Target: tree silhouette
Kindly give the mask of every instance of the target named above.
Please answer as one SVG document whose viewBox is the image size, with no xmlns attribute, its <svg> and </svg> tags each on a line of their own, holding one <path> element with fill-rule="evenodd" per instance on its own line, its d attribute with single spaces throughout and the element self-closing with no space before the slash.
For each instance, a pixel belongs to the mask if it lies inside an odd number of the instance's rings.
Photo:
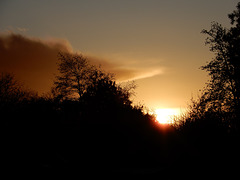
<svg viewBox="0 0 240 180">
<path fill-rule="evenodd" d="M 105 80 L 109 80 L 113 78 L 114 77 L 110 74 L 104 72 L 99 68 L 95 66 L 90 64 L 88 60 L 83 56 L 82 55 L 65 53 L 66 54 L 59 53 L 59 65 L 58 63 L 59 68 L 58 68 L 60 75 L 56 77 L 56 81 L 54 82 L 55 86 L 52 91 L 61 99 L 78 99 L 80 100 L 83 95 L 87 90 L 88 86 L 95 86 L 93 85 L 97 83 L 97 81 L 105 79 Z"/>
<path fill-rule="evenodd" d="M 211 78 L 205 90 L 202 98 L 205 99 L 205 110 L 209 110 L 217 112 L 228 112 L 235 116 L 234 120 L 231 121 L 230 126 L 239 127 L 239 120 L 237 121 L 235 120 L 240 118 L 239 109 L 240 111 L 240 50 L 240 3 L 238 3 L 237 8 L 234 12 L 228 15 L 228 16 L 231 21 L 232 28 L 228 29 L 223 27 L 220 23 L 213 22 L 210 30 L 203 30 L 202 33 L 207 34 L 206 44 L 210 46 L 210 51 L 215 52 L 215 57 L 206 65 L 201 68 L 207 71 Z"/>
<path fill-rule="evenodd" d="M 24 89 L 22 84 L 18 81 L 16 80 L 14 75 L 10 73 L 1 73 L 0 78 L 0 103 L 3 107 L 3 105 L 11 104 L 11 105 L 22 101 L 24 100 L 28 100 L 34 97 L 37 97 L 37 93 L 29 90 Z"/>
</svg>

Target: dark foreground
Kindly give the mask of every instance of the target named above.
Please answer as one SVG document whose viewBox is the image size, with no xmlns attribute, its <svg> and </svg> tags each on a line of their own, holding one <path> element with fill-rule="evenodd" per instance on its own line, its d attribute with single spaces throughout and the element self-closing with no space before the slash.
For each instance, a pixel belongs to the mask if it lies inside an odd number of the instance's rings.
<svg viewBox="0 0 240 180">
<path fill-rule="evenodd" d="M 154 174 L 159 175 L 167 173 L 183 173 L 183 174 L 191 172 L 203 174 L 207 173 L 226 174 L 232 174 L 238 172 L 239 168 L 239 147 L 236 142 L 239 140 L 234 138 L 228 139 L 223 139 L 218 142 L 209 139 L 205 142 L 198 142 L 201 140 L 196 139 L 191 142 L 182 137 L 170 127 L 166 127 L 148 135 L 141 131 L 131 127 L 100 125 L 96 125 L 76 127 L 67 124 L 63 127 L 43 127 L 36 124 L 32 127 L 26 126 L 27 127 L 17 126 L 4 129 L 4 140 L 2 144 L 2 164 L 4 169 L 13 173 L 20 170 L 22 173 L 30 171 L 53 172 L 61 173 L 70 172 L 93 175 L 128 174 Z"/>
<path fill-rule="evenodd" d="M 184 130 L 179 130 L 171 126 L 161 126 L 153 120 L 151 116 L 142 113 L 141 109 L 127 108 L 117 111 L 98 113 L 92 113 L 84 114 L 80 107 L 74 102 L 71 102 L 66 105 L 62 105 L 60 110 L 48 102 L 44 101 L 23 104 L 19 107 L 6 108 L 5 111 L 1 111 L 2 116 L 1 120 L 2 124 L 1 158 L 2 170 L 10 175 L 17 172 L 26 173 L 38 171 L 36 174 L 47 172 L 53 172 L 56 174 L 61 174 L 67 172 L 92 175 L 123 175 L 132 174 L 139 175 L 143 174 L 148 175 L 158 175 L 167 174 L 171 176 L 193 174 L 196 176 L 211 173 L 217 175 L 226 174 L 230 175 L 238 172 L 240 165 L 239 137 L 238 133 L 229 133 L 210 126 L 193 126 L 189 127 Z"/>
</svg>

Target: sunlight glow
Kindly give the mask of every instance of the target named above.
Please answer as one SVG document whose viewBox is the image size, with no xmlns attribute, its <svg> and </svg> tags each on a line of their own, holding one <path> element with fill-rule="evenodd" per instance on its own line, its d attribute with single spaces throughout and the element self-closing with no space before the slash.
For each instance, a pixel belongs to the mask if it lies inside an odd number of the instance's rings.
<svg viewBox="0 0 240 180">
<path fill-rule="evenodd" d="M 168 108 L 169 109 L 164 108 L 162 109 L 157 109 L 155 110 L 156 118 L 157 121 L 162 124 L 171 124 L 172 122 L 172 117 L 175 116 L 180 115 L 180 109 L 176 108 L 170 108 L 172 109 Z"/>
</svg>

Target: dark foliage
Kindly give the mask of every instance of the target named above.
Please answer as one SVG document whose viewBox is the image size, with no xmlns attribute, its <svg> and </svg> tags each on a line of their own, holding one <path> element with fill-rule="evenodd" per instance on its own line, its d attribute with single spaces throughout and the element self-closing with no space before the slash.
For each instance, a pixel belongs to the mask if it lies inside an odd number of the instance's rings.
<svg viewBox="0 0 240 180">
<path fill-rule="evenodd" d="M 228 29 L 223 27 L 219 23 L 213 22 L 210 30 L 203 30 L 202 32 L 208 35 L 206 40 L 206 44 L 210 46 L 210 51 L 215 52 L 215 57 L 206 65 L 201 68 L 207 71 L 212 79 L 208 83 L 208 85 L 204 92 L 203 97 L 205 100 L 205 106 L 206 110 L 208 110 L 225 114 L 232 114 L 233 119 L 228 118 L 227 122 L 229 126 L 234 130 L 238 130 L 240 127 L 240 111 L 240 64 L 240 26 L 239 22 L 240 16 L 240 3 L 239 3 L 236 10 L 232 13 L 228 15 L 231 22 L 232 27 Z"/>
<path fill-rule="evenodd" d="M 174 125 L 176 129 L 182 136 L 194 149 L 196 152 L 196 158 L 198 163 L 204 163 L 203 167 L 206 169 L 216 168 L 216 170 L 229 173 L 236 171 L 240 167 L 238 163 L 240 159 L 239 151 L 240 152 L 239 144 L 240 136 L 240 95 L 240 78 L 239 74 L 240 70 L 240 28 L 239 23 L 240 15 L 240 3 L 238 3 L 236 11 L 229 15 L 232 27 L 230 29 L 224 28 L 219 24 L 215 22 L 213 22 L 210 30 L 203 30 L 202 32 L 207 35 L 206 44 L 210 46 L 210 51 L 215 52 L 215 57 L 202 68 L 208 72 L 211 80 L 207 83 L 207 87 L 203 89 L 202 93 L 196 100 L 192 100 L 187 112 L 180 117 L 177 117 Z"/>
<path fill-rule="evenodd" d="M 26 97 L 7 103 L 2 100 L 0 110 L 3 136 L 4 140 L 2 144 L 3 163 L 5 168 L 14 171 L 19 169 L 24 170 L 30 170 L 76 171 L 80 173 L 104 173 L 108 174 L 115 173 L 134 173 L 151 172 L 158 173 L 170 167 L 169 161 L 170 153 L 170 144 L 168 139 L 175 139 L 169 135 L 174 133 L 167 130 L 167 127 L 161 129 L 155 121 L 154 116 L 143 113 L 143 106 L 132 106 L 130 98 L 132 85 L 124 88 L 117 85 L 114 81 L 102 79 L 92 86 L 89 85 L 86 91 L 80 99 L 67 99 L 59 101 L 55 96 L 48 96 L 44 97 L 32 96 L 24 91 L 20 86 L 15 87 L 17 90 L 24 93 Z M 16 96 L 14 95 L 9 94 L 8 100 Z M 16 82 L 13 76 L 9 82 Z M 8 94 L 8 91 L 4 91 L 1 96 Z M 13 83 L 12 87 L 8 89 L 14 88 L 17 83 Z M 4 81 L 7 77 L 2 78 Z"/>
</svg>

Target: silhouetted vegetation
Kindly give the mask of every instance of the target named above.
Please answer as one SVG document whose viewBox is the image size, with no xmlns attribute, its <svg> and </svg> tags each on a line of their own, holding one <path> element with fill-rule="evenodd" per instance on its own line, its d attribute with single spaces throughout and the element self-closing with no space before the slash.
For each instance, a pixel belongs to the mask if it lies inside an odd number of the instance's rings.
<svg viewBox="0 0 240 180">
<path fill-rule="evenodd" d="M 175 123 L 171 125 L 160 125 L 155 120 L 154 116 L 144 112 L 144 106 L 134 106 L 130 99 L 135 87 L 134 83 L 121 86 L 116 83 L 112 74 L 104 72 L 101 68 L 90 64 L 84 56 L 76 54 L 59 54 L 59 74 L 54 82 L 54 86 L 49 94 L 40 96 L 35 92 L 26 89 L 15 79 L 14 75 L 7 73 L 2 73 L 0 77 L 0 111 L 3 136 L 2 150 L 4 168 L 12 170 L 17 169 L 66 170 L 74 170 L 84 173 L 90 172 L 101 173 L 152 173 L 161 175 L 163 171 L 182 172 L 190 171 L 194 172 L 209 173 L 214 170 L 231 172 L 238 169 L 239 154 L 240 90 L 240 79 L 239 75 L 240 69 L 240 24 L 240 2 L 236 11 L 229 15 L 232 25 L 230 29 L 223 28 L 219 23 L 213 23 L 210 30 L 203 30 L 203 33 L 209 35 L 205 42 L 210 46 L 210 50 L 215 53 L 215 58 L 201 68 L 208 72 L 211 78 L 198 99 L 192 101 L 187 112 L 179 117 L 175 117 Z"/>
<path fill-rule="evenodd" d="M 78 170 L 82 172 L 103 172 L 107 169 L 106 173 L 117 172 L 122 173 L 130 171 L 134 168 L 144 168 L 167 167 L 167 159 L 169 155 L 167 143 L 167 131 L 159 128 L 159 124 L 155 122 L 155 117 L 144 112 L 143 106 L 136 106 L 132 105 L 131 97 L 135 87 L 135 83 L 129 83 L 124 86 L 117 85 L 114 80 L 113 76 L 94 66 L 88 64 L 88 60 L 80 55 L 60 54 L 59 59 L 60 60 L 59 67 L 60 75 L 56 77 L 56 81 L 51 93 L 44 96 L 39 96 L 35 93 L 25 90 L 11 74 L 3 74 L 1 77 L 1 100 L 1 114 L 5 140 L 3 144 L 4 148 L 4 163 L 6 168 L 26 168 L 58 170 Z"/>
<path fill-rule="evenodd" d="M 206 87 L 202 90 L 202 94 L 196 99 L 192 99 L 187 112 L 180 117 L 175 118 L 175 123 L 174 125 L 177 131 L 182 134 L 185 140 L 188 140 L 188 144 L 190 144 L 197 149 L 199 158 L 202 160 L 198 162 L 206 161 L 210 163 L 207 167 L 215 167 L 228 172 L 236 170 L 239 168 L 239 164 L 233 163 L 240 160 L 239 152 L 240 128 L 240 79 L 240 27 L 240 3 L 238 3 L 237 10 L 230 14 L 229 17 L 232 26 L 228 29 L 223 27 L 220 23 L 213 22 L 210 30 L 204 30 L 201 32 L 207 35 L 206 44 L 210 46 L 210 50 L 214 53 L 215 57 L 204 66 L 200 67 L 207 71 L 210 77 L 210 79 Z"/>
</svg>

